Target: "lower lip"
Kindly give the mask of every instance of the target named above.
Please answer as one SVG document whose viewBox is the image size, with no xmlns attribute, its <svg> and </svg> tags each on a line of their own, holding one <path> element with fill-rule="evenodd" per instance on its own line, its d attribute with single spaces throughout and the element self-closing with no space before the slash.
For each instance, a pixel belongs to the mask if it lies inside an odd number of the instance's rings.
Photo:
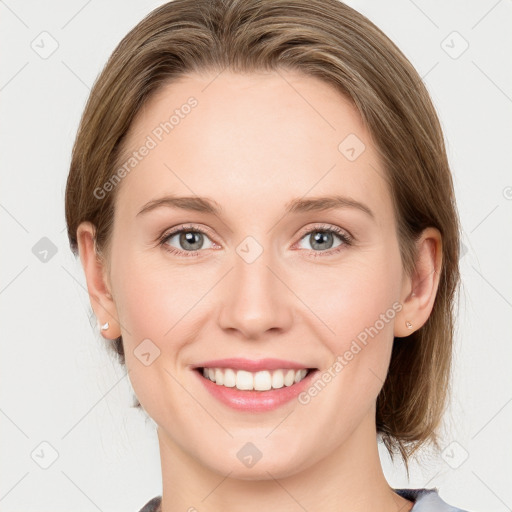
<svg viewBox="0 0 512 512">
<path fill-rule="evenodd" d="M 313 378 L 319 370 L 311 370 L 303 380 L 290 386 L 283 386 L 282 388 L 265 391 L 247 391 L 239 390 L 235 387 L 228 387 L 216 384 L 202 375 L 202 371 L 193 370 L 194 372 L 209 392 L 222 403 L 234 409 L 253 412 L 263 412 L 273 410 L 296 398 L 302 391 L 310 385 Z"/>
</svg>

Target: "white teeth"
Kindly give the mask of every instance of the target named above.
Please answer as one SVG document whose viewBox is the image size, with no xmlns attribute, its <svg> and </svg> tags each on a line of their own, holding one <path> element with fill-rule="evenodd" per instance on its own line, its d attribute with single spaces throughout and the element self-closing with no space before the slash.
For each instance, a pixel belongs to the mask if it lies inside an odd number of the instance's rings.
<svg viewBox="0 0 512 512">
<path fill-rule="evenodd" d="M 235 387 L 240 390 L 251 390 L 264 391 L 272 389 L 278 389 L 284 386 L 288 387 L 303 380 L 308 372 L 307 369 L 296 370 L 290 369 L 281 369 L 270 371 L 267 370 L 255 372 L 251 372 L 243 370 L 236 371 L 229 368 L 203 368 L 203 376 L 214 382 L 218 385 L 222 385 L 226 387 Z"/>
<path fill-rule="evenodd" d="M 272 377 L 269 371 L 259 371 L 254 374 L 254 389 L 262 391 L 264 390 L 268 390 L 272 388 Z"/>
<path fill-rule="evenodd" d="M 236 385 L 236 373 L 231 369 L 226 369 L 224 372 L 224 380 L 223 385 L 227 387 L 235 387 Z"/>
<path fill-rule="evenodd" d="M 254 380 L 253 376 L 250 372 L 239 370 L 236 374 L 236 388 L 240 390 L 252 390 L 254 387 Z"/>
<path fill-rule="evenodd" d="M 299 370 L 300 371 L 295 374 L 294 382 L 296 383 L 303 379 L 306 375 L 307 374 L 307 370 L 305 369 Z"/>
<path fill-rule="evenodd" d="M 272 376 L 271 383 L 272 388 L 277 389 L 282 388 L 284 385 L 284 376 L 283 371 L 275 371 Z"/>
<path fill-rule="evenodd" d="M 287 386 L 291 386 L 294 382 L 295 376 L 295 372 L 293 369 L 289 369 L 291 370 L 288 370 L 284 378 L 284 385 Z"/>
</svg>

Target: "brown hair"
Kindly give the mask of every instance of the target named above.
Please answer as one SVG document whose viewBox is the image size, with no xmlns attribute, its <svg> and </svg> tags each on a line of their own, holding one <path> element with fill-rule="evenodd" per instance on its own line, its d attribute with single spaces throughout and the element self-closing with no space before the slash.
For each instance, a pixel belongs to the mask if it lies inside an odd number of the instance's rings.
<svg viewBox="0 0 512 512">
<path fill-rule="evenodd" d="M 432 313 L 424 325 L 401 342 L 395 340 L 388 375 L 377 400 L 376 427 L 391 456 L 398 449 L 404 461 L 428 440 L 438 447 L 438 430 L 448 397 L 454 328 L 454 298 L 459 282 L 459 222 L 454 196 L 452 180 L 441 128 L 436 112 L 421 78 L 400 50 L 367 18 L 338 0 L 174 0 L 154 10 L 127 34 L 114 51 L 95 83 L 84 111 L 73 150 L 66 191 L 65 210 L 71 249 L 77 254 L 77 228 L 82 221 L 89 221 L 96 227 L 95 240 L 99 257 L 108 253 L 114 210 L 115 189 L 100 200 L 94 192 L 108 181 L 119 164 L 125 137 L 137 112 L 153 93 L 187 73 L 209 71 L 216 74 L 228 69 L 237 72 L 289 69 L 319 78 L 332 85 L 353 102 L 374 140 L 383 163 L 394 204 L 403 268 L 410 273 L 415 261 L 415 242 L 423 229 L 430 226 L 437 228 L 442 236 L 442 264 L 439 286 Z M 121 362 L 125 363 L 122 340 L 120 336 L 113 344 Z"/>
</svg>

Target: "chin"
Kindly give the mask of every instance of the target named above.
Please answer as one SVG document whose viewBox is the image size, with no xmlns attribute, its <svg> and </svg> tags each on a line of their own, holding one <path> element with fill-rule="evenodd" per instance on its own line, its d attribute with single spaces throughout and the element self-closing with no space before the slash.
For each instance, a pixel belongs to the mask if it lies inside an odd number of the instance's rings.
<svg viewBox="0 0 512 512">
<path fill-rule="evenodd" d="M 262 451 L 256 448 L 259 442 L 255 440 L 254 445 L 250 440 L 243 444 L 237 443 L 236 449 L 226 448 L 223 452 L 223 457 L 206 458 L 200 456 L 197 460 L 199 464 L 209 467 L 213 471 L 224 477 L 229 474 L 229 478 L 249 481 L 278 479 L 290 477 L 312 466 L 317 461 L 312 457 L 307 457 L 305 451 L 299 448 L 300 453 L 283 450 L 278 443 L 274 445 L 267 445 Z"/>
</svg>

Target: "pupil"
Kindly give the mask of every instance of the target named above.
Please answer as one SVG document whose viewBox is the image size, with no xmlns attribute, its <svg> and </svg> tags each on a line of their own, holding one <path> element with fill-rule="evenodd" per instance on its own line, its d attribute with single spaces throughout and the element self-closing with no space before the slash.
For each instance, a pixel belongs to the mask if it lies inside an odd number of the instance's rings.
<svg viewBox="0 0 512 512">
<path fill-rule="evenodd" d="M 313 243 L 311 244 L 313 248 L 330 248 L 332 245 L 332 234 L 324 231 L 318 231 L 313 236 Z M 331 244 L 325 244 L 326 238 L 328 241 L 329 237 L 331 240 Z"/>
<path fill-rule="evenodd" d="M 194 247 L 189 247 L 190 250 L 196 250 L 201 248 L 202 244 L 202 234 L 197 232 L 187 232 L 181 234 L 180 238 L 180 242 L 185 248 L 187 244 L 192 244 Z"/>
</svg>

